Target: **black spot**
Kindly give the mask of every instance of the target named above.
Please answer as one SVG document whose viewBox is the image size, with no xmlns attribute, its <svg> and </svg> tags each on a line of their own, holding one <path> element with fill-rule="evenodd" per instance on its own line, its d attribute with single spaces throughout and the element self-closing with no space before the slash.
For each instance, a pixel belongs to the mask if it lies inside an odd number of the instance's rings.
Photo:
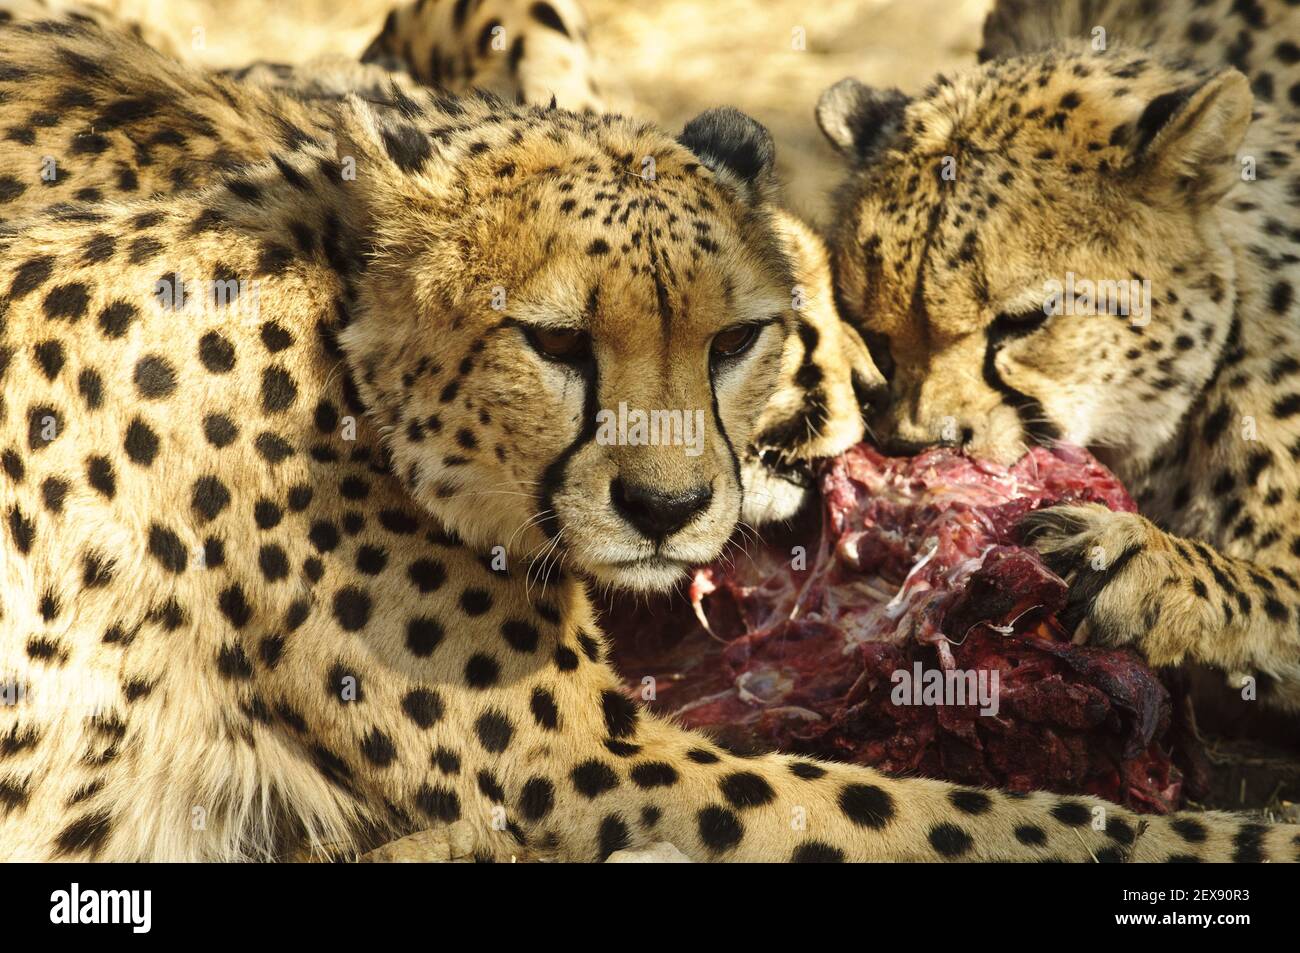
<svg viewBox="0 0 1300 953">
<path fill-rule="evenodd" d="M 409 173 L 418 172 L 428 160 L 431 154 L 431 143 L 427 135 L 414 127 L 402 125 L 394 129 L 384 129 L 381 135 L 386 150 L 391 160 L 404 172 Z"/>
<path fill-rule="evenodd" d="M 34 352 L 36 361 L 47 380 L 53 381 L 65 363 L 66 357 L 65 348 L 59 340 L 50 340 L 35 345 Z"/>
<path fill-rule="evenodd" d="M 110 837 L 112 830 L 111 816 L 105 809 L 83 815 L 62 829 L 56 838 L 55 845 L 57 854 L 67 854 L 85 852 L 93 856 L 102 849 Z"/>
<path fill-rule="evenodd" d="M 239 629 L 248 623 L 252 615 L 252 610 L 247 601 L 241 586 L 236 583 L 221 592 L 218 597 L 218 608 L 234 629 Z"/>
<path fill-rule="evenodd" d="M 819 841 L 806 841 L 798 846 L 793 853 L 791 859 L 791 863 L 841 863 L 845 861 L 845 855 L 840 849 Z"/>
<path fill-rule="evenodd" d="M 230 445 L 238 436 L 238 428 L 230 418 L 223 414 L 210 414 L 204 418 L 203 422 L 205 439 L 213 446 L 219 449 Z"/>
<path fill-rule="evenodd" d="M 1110 838 L 1124 845 L 1131 845 L 1134 841 L 1136 836 L 1132 826 L 1122 818 L 1111 815 L 1106 822 L 1105 831 Z"/>
<path fill-rule="evenodd" d="M 630 778 L 635 785 L 644 789 L 672 786 L 678 782 L 679 778 L 677 770 L 670 764 L 666 762 L 644 762 L 633 767 L 630 773 Z"/>
<path fill-rule="evenodd" d="M 716 754 L 706 749 L 696 748 L 687 751 L 686 756 L 690 761 L 699 764 L 711 764 L 718 763 L 720 759 Z"/>
<path fill-rule="evenodd" d="M 745 808 L 762 806 L 772 802 L 775 798 L 775 792 L 766 780 L 755 772 L 739 771 L 724 776 L 720 782 L 721 793 L 736 808 Z"/>
<path fill-rule="evenodd" d="M 217 655 L 217 668 L 222 677 L 234 680 L 249 680 L 253 674 L 253 667 L 242 647 L 238 644 L 222 646 Z"/>
<path fill-rule="evenodd" d="M 443 626 L 437 620 L 427 617 L 418 617 L 410 620 L 407 627 L 406 646 L 412 654 L 422 658 L 429 657 L 441 642 L 444 636 Z"/>
<path fill-rule="evenodd" d="M 433 690 L 418 688 L 410 691 L 403 698 L 401 704 L 404 713 L 421 729 L 427 729 L 441 720 L 444 715 L 444 704 L 440 695 Z"/>
<path fill-rule="evenodd" d="M 619 782 L 615 773 L 609 765 L 601 761 L 589 760 L 578 765 L 571 773 L 571 778 L 577 791 L 586 799 L 593 799 L 602 794 L 617 787 Z"/>
<path fill-rule="evenodd" d="M 1075 827 L 1080 827 L 1089 823 L 1093 814 L 1086 805 L 1077 801 L 1062 801 L 1050 809 L 1051 816 L 1066 826 Z"/>
<path fill-rule="evenodd" d="M 569 672 L 574 671 L 578 667 L 579 661 L 577 653 L 567 646 L 563 645 L 558 645 L 554 654 L 554 658 L 557 669 L 563 672 Z"/>
<path fill-rule="evenodd" d="M 90 410 L 95 410 L 103 405 L 103 382 L 101 376 L 92 369 L 83 369 L 78 376 L 78 390 Z"/>
<path fill-rule="evenodd" d="M 954 790 L 949 793 L 949 800 L 959 811 L 971 815 L 980 815 L 988 812 L 992 806 L 991 798 L 982 792 L 970 790 Z"/>
<path fill-rule="evenodd" d="M 128 427 L 124 441 L 124 449 L 128 457 L 133 463 L 145 467 L 151 466 L 159 450 L 159 439 L 156 433 L 139 418 L 135 418 Z"/>
<path fill-rule="evenodd" d="M 534 689 L 531 701 L 531 709 L 534 719 L 541 728 L 548 730 L 555 730 L 558 725 L 558 709 L 552 693 L 539 687 Z"/>
<path fill-rule="evenodd" d="M 408 568 L 408 577 L 414 586 L 422 593 L 427 593 L 435 591 L 442 586 L 446 578 L 446 572 L 444 567 L 439 561 L 428 559 L 422 559 L 414 561 Z"/>
<path fill-rule="evenodd" d="M 1026 824 L 1016 827 L 1014 831 L 1014 835 L 1019 842 L 1027 846 L 1043 846 L 1047 841 L 1047 835 L 1040 827 Z"/>
<path fill-rule="evenodd" d="M 491 609 L 492 603 L 492 597 L 486 590 L 471 588 L 463 591 L 460 598 L 460 605 L 465 614 L 472 617 L 483 615 Z"/>
<path fill-rule="evenodd" d="M 503 803 L 505 799 L 505 793 L 496 777 L 489 771 L 485 769 L 479 772 L 477 776 L 477 782 L 480 792 L 491 802 L 495 804 Z"/>
<path fill-rule="evenodd" d="M 148 550 L 163 568 L 173 573 L 180 573 L 185 570 L 188 560 L 187 553 L 181 539 L 172 531 L 155 523 L 150 526 L 148 537 Z"/>
<path fill-rule="evenodd" d="M 361 750 L 364 757 L 373 764 L 380 767 L 384 767 L 392 763 L 396 757 L 396 748 L 389 736 L 377 728 L 373 728 L 361 743 Z"/>
<path fill-rule="evenodd" d="M 579 632 L 577 636 L 577 640 L 584 655 L 593 663 L 599 663 L 601 660 L 601 650 L 600 643 L 593 637 L 589 634 L 584 632 Z"/>
<path fill-rule="evenodd" d="M 201 363 L 210 372 L 216 374 L 223 374 L 232 370 L 235 364 L 235 351 L 233 345 L 223 336 L 217 332 L 211 331 L 201 337 L 199 344 L 199 355 Z"/>
<path fill-rule="evenodd" d="M 58 411 L 53 407 L 46 405 L 41 405 L 30 409 L 28 417 L 28 446 L 30 450 L 36 451 L 45 449 L 63 433 L 62 419 Z"/>
<path fill-rule="evenodd" d="M 136 313 L 135 305 L 124 302 L 114 302 L 99 312 L 99 328 L 106 338 L 114 339 L 122 337 L 135 319 Z"/>
<path fill-rule="evenodd" d="M 498 711 L 490 710 L 479 717 L 475 724 L 476 735 L 484 749 L 491 753 L 500 753 L 506 750 L 512 738 L 514 729 L 510 721 Z"/>
<path fill-rule="evenodd" d="M 415 796 L 415 802 L 419 810 L 431 819 L 447 823 L 451 823 L 459 819 L 460 815 L 459 797 L 454 790 L 438 785 L 432 786 L 425 784 L 418 789 Z"/>
<path fill-rule="evenodd" d="M 279 581 L 287 577 L 289 572 L 289 564 L 287 554 L 281 546 L 274 544 L 267 544 L 260 547 L 258 560 L 259 568 L 264 578 L 269 582 Z"/>
<path fill-rule="evenodd" d="M 790 764 L 790 770 L 795 776 L 804 780 L 816 780 L 824 777 L 827 773 L 825 769 L 818 765 L 807 762 L 796 761 Z"/>
<path fill-rule="evenodd" d="M 941 823 L 932 828 L 928 837 L 931 846 L 944 858 L 953 859 L 961 856 L 968 852 L 973 846 L 973 840 L 964 830 L 952 824 L 946 823 Z"/>
<path fill-rule="evenodd" d="M 231 500 L 230 492 L 222 481 L 215 477 L 202 477 L 194 483 L 191 505 L 205 522 L 216 518 L 229 504 Z"/>
<path fill-rule="evenodd" d="M 39 287 L 49 278 L 53 271 L 54 260 L 53 256 L 38 256 L 23 262 L 15 271 L 9 294 L 15 300 L 21 299 Z"/>
<path fill-rule="evenodd" d="M 530 8 L 529 12 L 531 17 L 542 25 L 558 32 L 565 36 L 570 36 L 566 26 L 556 10 L 551 4 L 541 0 L 541 2 L 535 2 Z"/>
<path fill-rule="evenodd" d="M 461 761 L 458 754 L 443 746 L 438 746 L 431 755 L 431 763 L 442 773 L 449 776 L 454 776 L 460 773 Z"/>
<path fill-rule="evenodd" d="M 16 483 L 22 482 L 25 474 L 25 467 L 21 457 L 14 449 L 8 449 L 0 457 L 0 461 L 6 474 Z M 61 507 L 61 500 L 59 507 L 55 507 L 56 511 Z"/>
<path fill-rule="evenodd" d="M 602 693 L 602 708 L 608 734 L 615 739 L 627 737 L 635 732 L 638 715 L 638 710 L 632 701 L 619 692 L 608 690 Z"/>
<path fill-rule="evenodd" d="M 286 440 L 276 434 L 269 432 L 262 432 L 254 439 L 254 447 L 258 454 L 269 464 L 274 465 L 293 455 L 294 449 Z M 305 504 L 297 509 L 305 508 Z"/>
<path fill-rule="evenodd" d="M 554 786 L 550 780 L 542 777 L 534 777 L 525 783 L 520 794 L 519 808 L 525 820 L 534 823 L 543 819 L 549 815 L 554 805 Z"/>
<path fill-rule="evenodd" d="M 258 527 L 263 530 L 272 529 L 281 522 L 283 515 L 281 508 L 272 501 L 264 498 L 258 500 L 254 506 L 254 518 Z"/>
<path fill-rule="evenodd" d="M 108 499 L 112 499 L 115 495 L 116 481 L 114 468 L 109 460 L 102 456 L 93 456 L 87 459 L 87 478 L 89 485 Z"/>
<path fill-rule="evenodd" d="M 1243 824 L 1233 837 L 1234 852 L 1232 858 L 1233 862 L 1240 863 L 1261 863 L 1267 859 L 1263 849 L 1263 839 L 1268 831 L 1268 827 L 1260 824 Z"/>
<path fill-rule="evenodd" d="M 609 815 L 602 820 L 599 830 L 598 858 L 602 861 L 615 851 L 626 849 L 630 844 L 630 834 L 626 824 L 622 819 L 614 815 Z"/>
<path fill-rule="evenodd" d="M 1207 828 L 1200 821 L 1190 817 L 1180 817 L 1173 820 L 1170 824 L 1171 829 L 1183 839 L 1189 843 L 1202 843 L 1207 839 L 1208 833 Z"/>
<path fill-rule="evenodd" d="M 474 653 L 466 662 L 464 669 L 464 677 L 467 685 L 471 688 L 479 690 L 486 689 L 497 683 L 500 675 L 500 665 L 492 656 L 480 653 Z"/>
<path fill-rule="evenodd" d="M 728 809 L 717 806 L 711 806 L 701 810 L 696 817 L 700 839 L 709 850 L 719 853 L 731 850 L 739 844 L 743 836 L 743 826 L 736 815 Z"/>
<path fill-rule="evenodd" d="M 1294 297 L 1292 285 L 1286 281 L 1280 281 L 1273 286 L 1270 292 L 1270 307 L 1276 314 L 1283 315 L 1289 310 L 1293 302 Z"/>
<path fill-rule="evenodd" d="M 66 480 L 52 477 L 42 480 L 41 489 L 43 503 L 48 510 L 54 513 L 61 512 L 70 485 Z"/>
<path fill-rule="evenodd" d="M 380 547 L 369 545 L 363 545 L 358 548 L 356 558 L 356 567 L 361 573 L 372 576 L 380 574 L 388 562 L 388 554 Z"/>
<path fill-rule="evenodd" d="M 354 632 L 363 629 L 369 620 L 371 608 L 371 599 L 365 591 L 355 586 L 345 586 L 334 595 L 333 606 L 334 615 L 340 626 L 346 631 Z"/>
<path fill-rule="evenodd" d="M 261 386 L 262 409 L 269 414 L 283 411 L 291 407 L 297 398 L 297 387 L 291 375 L 281 367 L 270 367 L 263 370 Z"/>
<path fill-rule="evenodd" d="M 526 622 L 515 620 L 506 620 L 501 627 L 501 633 L 508 644 L 517 651 L 530 654 L 536 650 L 541 635 L 534 626 Z"/>
<path fill-rule="evenodd" d="M 84 316 L 89 298 L 87 287 L 79 283 L 73 283 L 55 287 L 48 293 L 43 302 L 43 309 L 46 316 L 51 319 L 63 319 L 75 322 Z M 19 281 L 16 277 L 15 284 Z"/>
<path fill-rule="evenodd" d="M 878 786 L 860 783 L 847 785 L 840 794 L 839 805 L 841 809 L 849 819 L 860 826 L 875 829 L 883 828 L 893 818 L 895 810 L 893 800 L 889 793 Z"/>
</svg>

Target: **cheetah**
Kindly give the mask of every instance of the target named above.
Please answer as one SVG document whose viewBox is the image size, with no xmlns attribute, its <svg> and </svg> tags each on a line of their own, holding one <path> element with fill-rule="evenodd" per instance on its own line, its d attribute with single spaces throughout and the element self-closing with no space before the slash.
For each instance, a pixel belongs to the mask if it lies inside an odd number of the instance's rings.
<svg viewBox="0 0 1300 953">
<path fill-rule="evenodd" d="M 636 120 L 429 93 L 340 98 L 323 129 L 293 96 L 186 69 L 132 40 L 74 21 L 0 25 L 0 124 L 33 134 L 0 144 L 5 170 L 36 168 L 50 151 L 104 196 L 37 207 L 0 228 L 0 605 L 0 852 L 6 859 L 195 860 L 275 859 L 334 843 L 357 849 L 423 828 L 468 824 L 479 859 L 505 859 L 525 847 L 543 856 L 585 861 L 664 840 L 701 861 L 1296 859 L 1296 830 L 1213 813 L 1144 818 L 1092 798 L 983 791 L 780 754 L 744 757 L 640 709 L 621 691 L 588 595 L 592 584 L 652 589 L 722 548 L 744 510 L 743 449 L 757 438 L 793 352 L 806 388 L 818 350 L 790 296 L 795 276 L 770 212 L 773 147 L 761 125 L 729 108 L 706 112 L 674 138 Z M 710 414 L 705 452 L 598 444 L 591 435 L 596 408 L 616 404 L 704 407 Z M 114 191 L 112 176 L 153 163 L 192 174 L 187 188 Z M 169 127 L 187 140 L 144 155 L 132 150 Z M 104 149 L 70 154 L 84 135 L 104 136 Z M 214 153 L 244 149 L 245 162 L 213 162 Z"/>
<path fill-rule="evenodd" d="M 395 64 L 425 85 L 453 90 L 480 88 L 529 103 L 543 103 L 554 97 L 560 107 L 574 111 L 596 113 L 605 112 L 604 94 L 594 77 L 585 12 L 576 0 L 543 0 L 527 3 L 485 3 L 480 0 L 420 0 L 392 10 L 386 18 L 382 30 L 362 55 L 362 62 Z"/>
<path fill-rule="evenodd" d="M 1048 509 L 1030 517 L 1025 530 L 1072 588 L 1065 623 L 1098 644 L 1136 646 L 1154 665 L 1211 669 L 1232 695 L 1293 712 L 1300 708 L 1300 468 L 1300 330 L 1295 290 L 1300 279 L 1300 181 L 1294 168 L 1300 98 L 1300 13 L 1290 3 L 1215 1 L 1156 5 L 1133 0 L 1044 4 L 1003 0 L 987 19 L 982 65 L 939 80 L 915 98 L 845 80 L 824 93 L 817 110 L 822 130 L 850 161 L 851 173 L 837 195 L 832 257 L 840 312 L 864 334 L 891 386 L 872 414 L 871 428 L 883 442 L 903 450 L 939 441 L 1003 462 L 1018 457 L 1028 444 L 1061 441 L 1093 447 L 1135 493 L 1141 516 L 1081 506 Z M 1067 287 L 1096 295 L 1069 310 Z"/>
</svg>

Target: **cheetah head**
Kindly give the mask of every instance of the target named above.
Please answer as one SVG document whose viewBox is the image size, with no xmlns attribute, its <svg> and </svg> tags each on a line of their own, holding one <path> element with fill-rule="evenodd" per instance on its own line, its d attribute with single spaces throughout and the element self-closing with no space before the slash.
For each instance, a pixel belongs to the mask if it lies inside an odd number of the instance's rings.
<svg viewBox="0 0 1300 953">
<path fill-rule="evenodd" d="M 784 368 L 800 353 L 790 265 L 767 208 L 774 152 L 766 129 L 734 110 L 716 109 L 695 118 L 676 141 L 643 123 L 470 101 L 442 105 L 454 114 L 394 120 L 360 109 L 341 146 L 357 151 L 357 177 L 371 216 L 359 228 L 374 244 L 354 320 L 339 337 L 362 397 L 385 432 L 395 471 L 419 501 L 470 543 L 536 573 L 560 565 L 604 583 L 644 590 L 668 587 L 690 567 L 716 558 L 746 512 L 747 452 Z"/>
<path fill-rule="evenodd" d="M 1251 120 L 1252 98 L 1246 79 L 1234 69 L 1212 74 L 1167 69 L 1141 51 L 1100 55 L 1079 48 L 991 63 L 937 83 L 916 99 L 845 80 L 822 95 L 818 123 L 853 166 L 837 200 L 841 218 L 832 240 L 837 299 L 847 318 L 862 330 L 889 382 L 889 394 L 872 419 L 872 430 L 887 446 L 958 445 L 986 458 L 1011 462 L 1032 442 L 1062 441 L 1125 453 L 1155 449 L 1170 437 L 1231 341 L 1235 273 L 1219 215 L 1225 195 L 1242 180 L 1236 154 Z"/>
</svg>

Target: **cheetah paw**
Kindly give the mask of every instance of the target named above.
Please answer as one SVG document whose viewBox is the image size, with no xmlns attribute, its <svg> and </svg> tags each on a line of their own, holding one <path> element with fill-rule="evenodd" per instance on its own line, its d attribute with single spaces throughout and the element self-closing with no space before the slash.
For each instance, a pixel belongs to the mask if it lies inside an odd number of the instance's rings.
<svg viewBox="0 0 1300 953">
<path fill-rule="evenodd" d="M 1196 597 L 1196 581 L 1177 558 L 1171 538 L 1138 514 L 1112 511 L 1097 504 L 1055 506 L 1030 513 L 1019 524 L 1025 540 L 1039 552 L 1047 566 L 1069 584 L 1068 602 L 1057 618 L 1077 642 L 1087 641 L 1112 646 L 1133 645 L 1155 665 L 1176 664 L 1194 649 L 1193 639 L 1209 621 Z"/>
</svg>

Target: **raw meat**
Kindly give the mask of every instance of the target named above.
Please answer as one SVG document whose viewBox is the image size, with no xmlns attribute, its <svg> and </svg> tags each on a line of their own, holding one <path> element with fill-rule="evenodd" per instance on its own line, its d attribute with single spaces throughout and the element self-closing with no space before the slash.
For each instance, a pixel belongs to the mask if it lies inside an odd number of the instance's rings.
<svg viewBox="0 0 1300 953">
<path fill-rule="evenodd" d="M 1035 448 L 1011 468 L 991 465 L 939 448 L 911 458 L 889 458 L 862 444 L 827 465 L 821 476 L 823 519 L 784 543 L 737 549 L 695 575 L 688 596 L 636 607 L 620 601 L 608 607 L 607 629 L 617 634 L 616 660 L 632 688 L 650 704 L 741 749 L 777 749 L 878 766 L 883 770 L 1012 789 L 1094 793 L 1142 811 L 1166 812 L 1178 806 L 1183 783 L 1164 743 L 1172 706 L 1163 683 L 1131 652 L 1073 644 L 1054 616 L 1065 604 L 1067 585 L 1017 540 L 1017 523 L 1026 512 L 1060 502 L 1096 502 L 1127 512 L 1135 508 L 1118 480 L 1083 450 Z"/>
</svg>

